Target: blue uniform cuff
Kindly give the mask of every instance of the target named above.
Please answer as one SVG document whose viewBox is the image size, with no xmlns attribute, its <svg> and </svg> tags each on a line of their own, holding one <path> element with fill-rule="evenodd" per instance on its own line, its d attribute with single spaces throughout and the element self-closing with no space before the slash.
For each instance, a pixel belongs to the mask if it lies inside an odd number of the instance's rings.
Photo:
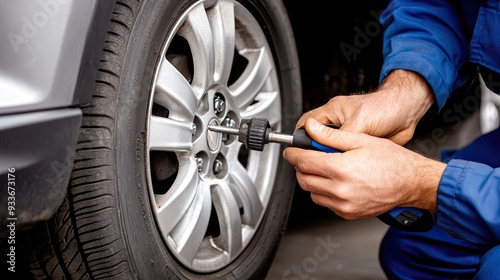
<svg viewBox="0 0 500 280">
<path fill-rule="evenodd" d="M 451 235 L 478 244 L 489 244 L 500 241 L 500 222 L 498 208 L 500 204 L 499 179 L 499 173 L 489 166 L 476 162 L 454 159 L 452 159 L 448 164 L 443 174 L 438 188 L 437 203 L 437 225 Z"/>
<path fill-rule="evenodd" d="M 438 188 L 437 203 L 437 225 L 450 234 L 454 234 L 454 223 L 453 218 L 457 215 L 456 210 L 457 197 L 459 194 L 459 189 L 462 184 L 463 178 L 465 175 L 465 169 L 468 161 L 460 160 L 451 160 L 448 164 L 443 174 Z"/>
<path fill-rule="evenodd" d="M 418 73 L 426 79 L 433 91 L 439 109 L 442 108 L 449 94 L 452 90 L 452 85 L 445 82 L 446 80 L 451 80 L 450 78 L 446 79 L 439 71 L 440 70 L 435 68 L 436 62 L 429 61 L 426 57 L 410 53 L 394 53 L 385 59 L 381 72 L 380 80 L 383 80 L 392 70 L 401 69 L 413 71 Z M 450 69 L 443 69 L 449 73 L 454 73 L 454 70 Z M 443 60 L 439 63 L 443 68 L 446 64 Z"/>
</svg>

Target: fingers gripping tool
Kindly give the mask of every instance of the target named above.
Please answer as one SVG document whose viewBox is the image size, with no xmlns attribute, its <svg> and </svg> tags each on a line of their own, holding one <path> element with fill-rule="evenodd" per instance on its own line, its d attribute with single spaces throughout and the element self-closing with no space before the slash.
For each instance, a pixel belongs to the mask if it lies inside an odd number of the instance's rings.
<svg viewBox="0 0 500 280">
<path fill-rule="evenodd" d="M 265 144 L 272 143 L 278 143 L 285 144 L 292 147 L 321 151 L 329 153 L 340 153 L 343 151 L 330 147 L 326 146 L 313 140 L 307 133 L 304 127 L 298 129 L 291 135 L 272 131 L 268 120 L 261 118 L 242 119 L 239 128 L 225 126 L 209 125 L 208 129 L 212 131 L 238 136 L 238 140 L 249 150 L 263 151 Z M 404 231 L 413 232 L 424 232 L 428 231 L 433 227 L 434 221 L 434 216 L 430 211 L 416 208 L 400 207 L 391 210 L 378 216 L 378 219 L 390 226 Z M 339 128 L 339 126 L 331 124 L 325 125 L 332 128 Z"/>
</svg>

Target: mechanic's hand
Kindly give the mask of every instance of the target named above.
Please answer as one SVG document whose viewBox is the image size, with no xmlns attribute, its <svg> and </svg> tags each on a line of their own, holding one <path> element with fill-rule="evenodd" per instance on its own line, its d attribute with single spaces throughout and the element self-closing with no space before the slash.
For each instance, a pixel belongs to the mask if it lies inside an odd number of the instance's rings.
<svg viewBox="0 0 500 280">
<path fill-rule="evenodd" d="M 312 119 L 307 119 L 305 126 L 307 133 L 319 143 L 344 151 L 343 153 L 327 153 L 290 147 L 285 150 L 283 156 L 296 168 L 298 181 L 303 190 L 309 191 L 314 202 L 330 209 L 340 216 L 346 219 L 357 219 L 377 216 L 396 207 L 416 207 L 433 211 L 437 208 L 437 190 L 439 182 L 446 165 L 415 153 L 388 140 L 359 133 L 355 133 L 329 128 Z"/>
<path fill-rule="evenodd" d="M 353 132 L 359 132 L 380 137 L 387 138 L 396 143 L 402 145 L 406 144 L 413 136 L 417 124 L 434 102 L 434 95 L 424 78 L 415 72 L 403 70 L 395 70 L 388 75 L 380 87 L 374 93 L 345 96 L 338 96 L 331 99 L 327 104 L 306 113 L 300 118 L 297 124 L 297 128 L 303 126 L 306 119 L 313 118 L 324 124 L 329 123 L 340 125 L 342 130 Z"/>
</svg>

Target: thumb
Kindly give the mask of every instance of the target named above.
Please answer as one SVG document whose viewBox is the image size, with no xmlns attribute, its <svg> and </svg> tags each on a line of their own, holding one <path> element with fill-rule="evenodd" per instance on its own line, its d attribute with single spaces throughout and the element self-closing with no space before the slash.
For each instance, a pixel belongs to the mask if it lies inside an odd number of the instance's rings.
<svg viewBox="0 0 500 280">
<path fill-rule="evenodd" d="M 359 148 L 365 146 L 368 142 L 367 136 L 363 134 L 355 133 L 327 127 L 314 119 L 310 118 L 306 119 L 305 128 L 310 137 L 319 143 L 343 151 L 347 151 Z"/>
</svg>

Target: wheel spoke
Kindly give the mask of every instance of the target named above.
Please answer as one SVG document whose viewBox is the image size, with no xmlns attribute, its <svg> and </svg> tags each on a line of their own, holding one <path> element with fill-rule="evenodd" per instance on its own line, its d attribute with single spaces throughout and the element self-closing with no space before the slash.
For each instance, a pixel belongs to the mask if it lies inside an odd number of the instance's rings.
<svg viewBox="0 0 500 280">
<path fill-rule="evenodd" d="M 235 83 L 230 86 L 230 90 L 236 100 L 236 103 L 242 108 L 246 108 L 253 101 L 264 85 L 264 84 L 268 78 L 273 67 L 268 54 L 265 48 L 254 50 L 246 50 L 240 53 L 249 60 L 249 63 L 242 74 Z"/>
<path fill-rule="evenodd" d="M 226 85 L 228 81 L 231 69 L 232 62 L 234 54 L 235 42 L 235 31 L 234 8 L 234 3 L 227 1 L 220 1 L 209 13 L 209 18 L 212 29 L 215 54 L 215 62 L 214 81 L 220 81 L 220 83 Z"/>
<path fill-rule="evenodd" d="M 237 161 L 238 155 L 238 154 L 240 151 L 241 146 L 243 145 L 242 143 L 238 141 L 234 141 L 234 142 L 228 145 L 223 145 L 221 148 L 220 153 L 225 154 L 227 159 L 233 159 Z"/>
<path fill-rule="evenodd" d="M 189 151 L 192 146 L 192 130 L 191 123 L 188 123 L 167 118 L 152 116 L 150 121 L 149 134 L 149 149 L 155 151 Z"/>
<path fill-rule="evenodd" d="M 190 207 L 182 219 L 171 233 L 169 241 L 176 252 L 183 262 L 190 265 L 198 252 L 206 232 L 210 217 L 211 211 L 211 197 L 210 186 L 201 181 L 198 184 L 196 195 Z"/>
<path fill-rule="evenodd" d="M 255 187 L 263 204 L 267 206 L 270 196 L 270 192 L 268 191 L 270 187 L 269 182 L 273 182 L 275 177 L 274 175 L 278 172 L 276 163 L 279 161 L 280 153 L 280 145 L 277 144 L 267 145 L 265 153 L 261 152 L 254 151 L 250 151 L 248 155 L 247 164 L 246 168 L 248 176 L 255 182 Z M 262 169 L 269 170 L 264 177 L 261 171 Z"/>
<path fill-rule="evenodd" d="M 254 183 L 248 174 L 245 168 L 238 162 L 233 162 L 231 166 L 230 175 L 231 185 L 231 189 L 238 203 L 243 209 L 244 212 L 242 218 L 242 222 L 253 227 L 257 225 L 258 221 L 263 210 L 263 206 L 256 189 Z"/>
<path fill-rule="evenodd" d="M 199 179 L 197 166 L 194 159 L 186 159 L 185 162 L 180 162 L 179 164 L 180 168 L 176 180 L 166 194 L 162 195 L 155 195 L 156 204 L 158 208 L 156 210 L 161 229 L 165 233 L 170 233 L 178 223 L 186 212 L 191 206 L 197 192 L 197 187 L 199 184 Z"/>
<path fill-rule="evenodd" d="M 206 89 L 212 80 L 214 71 L 214 46 L 210 24 L 208 17 L 203 5 L 196 5 L 189 13 L 186 21 L 179 31 L 179 35 L 183 36 L 188 41 L 193 57 L 194 69 L 192 85 L 193 87 L 198 88 L 202 91 Z"/>
<path fill-rule="evenodd" d="M 235 197 L 227 185 L 223 184 L 212 186 L 212 201 L 217 212 L 220 229 L 220 233 L 219 237 L 215 238 L 215 242 L 219 248 L 227 252 L 230 257 L 231 258 L 241 250 L 242 246 L 242 225 L 238 206 Z"/>
<path fill-rule="evenodd" d="M 255 99 L 257 102 L 248 107 L 245 111 L 241 112 L 242 118 L 251 118 L 255 117 L 266 118 L 270 123 L 272 127 L 281 121 L 279 93 L 275 91 L 273 92 L 261 92 Z"/>
<path fill-rule="evenodd" d="M 169 111 L 169 118 L 179 120 L 191 122 L 192 121 L 197 108 L 197 99 L 192 87 L 184 77 L 167 59 L 163 59 L 160 67 L 155 89 L 154 102 L 168 109 Z"/>
</svg>

